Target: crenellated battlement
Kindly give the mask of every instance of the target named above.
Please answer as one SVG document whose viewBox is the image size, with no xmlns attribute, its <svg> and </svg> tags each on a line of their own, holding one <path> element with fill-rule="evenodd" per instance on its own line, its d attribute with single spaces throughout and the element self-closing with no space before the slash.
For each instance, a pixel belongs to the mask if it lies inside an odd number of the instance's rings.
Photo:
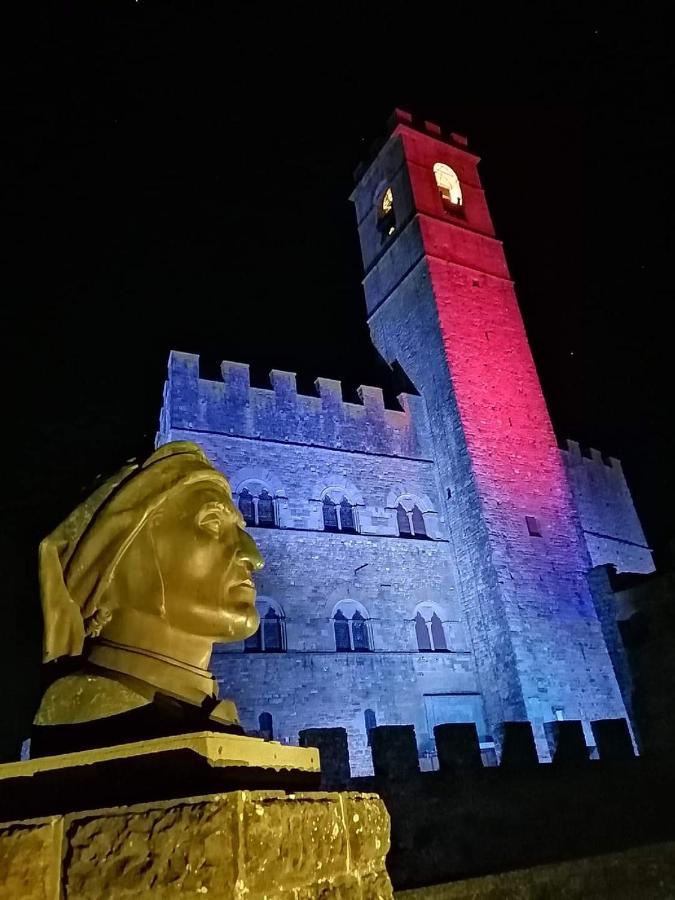
<svg viewBox="0 0 675 900">
<path fill-rule="evenodd" d="M 158 441 L 169 440 L 173 431 L 202 431 L 290 443 L 299 443 L 347 450 L 413 458 L 431 458 L 428 422 L 422 397 L 405 393 L 398 396 L 402 409 L 391 409 L 386 406 L 381 388 L 361 385 L 357 391 L 360 403 L 343 400 L 343 386 L 340 381 L 320 377 L 315 380 L 317 395 L 298 393 L 295 373 L 274 369 L 270 373 L 271 388 L 252 387 L 248 364 L 229 361 L 221 362 L 222 383 L 201 378 L 198 355 L 173 351 L 170 355 Z"/>
<path fill-rule="evenodd" d="M 613 457 L 604 457 L 599 450 L 592 448 L 585 452 L 577 441 L 566 440 L 566 449 L 560 449 L 593 566 L 610 563 L 620 572 L 628 571 L 648 573 L 654 570 L 653 560 L 628 487 L 621 462 Z"/>
<path fill-rule="evenodd" d="M 623 475 L 623 468 L 620 460 L 610 456 L 606 457 L 600 450 L 591 447 L 587 448 L 581 446 L 579 442 L 573 440 L 567 439 L 561 449 L 563 453 L 569 456 L 569 463 L 573 465 L 579 460 L 585 463 L 593 463 L 598 464 L 606 468 L 614 469 Z"/>
</svg>

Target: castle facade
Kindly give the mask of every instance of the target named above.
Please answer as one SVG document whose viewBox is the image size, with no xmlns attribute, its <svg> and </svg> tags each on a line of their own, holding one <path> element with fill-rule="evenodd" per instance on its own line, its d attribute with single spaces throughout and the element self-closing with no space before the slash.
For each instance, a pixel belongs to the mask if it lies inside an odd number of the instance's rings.
<svg viewBox="0 0 675 900">
<path fill-rule="evenodd" d="M 476 722 L 486 758 L 498 750 L 502 721 L 531 720 L 541 758 L 548 758 L 544 724 L 555 719 L 581 719 L 590 744 L 592 719 L 626 717 L 630 691 L 605 572 L 600 567 L 612 564 L 621 572 L 652 572 L 652 559 L 619 462 L 593 451 L 587 457 L 574 442 L 558 448 L 527 340 L 501 243 L 495 236 L 477 170 L 478 161 L 461 135 L 445 135 L 431 122 L 419 126 L 399 110 L 391 134 L 373 161 L 360 169 L 353 196 L 365 272 L 364 284 L 368 321 L 375 346 L 388 362 L 400 364 L 418 393 L 401 395 L 399 409 L 386 408 L 380 388 L 361 386 L 358 403 L 344 402 L 341 383 L 319 377 L 313 397 L 297 393 L 294 373 L 272 370 L 270 389 L 251 387 L 247 365 L 224 361 L 219 383 L 200 378 L 198 356 L 172 352 L 157 442 L 195 440 L 231 481 L 235 499 L 267 563 L 257 580 L 261 629 L 243 644 L 222 646 L 211 662 L 225 696 L 235 695 L 244 727 L 292 743 L 303 727 L 346 727 L 354 775 L 369 771 L 368 733 L 375 724 L 414 724 L 421 758 L 433 766 L 433 727 L 444 722 Z"/>
</svg>

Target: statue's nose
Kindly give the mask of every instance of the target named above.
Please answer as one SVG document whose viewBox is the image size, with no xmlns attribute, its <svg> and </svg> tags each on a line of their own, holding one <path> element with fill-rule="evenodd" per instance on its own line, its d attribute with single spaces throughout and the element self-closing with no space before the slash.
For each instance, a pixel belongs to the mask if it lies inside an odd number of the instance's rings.
<svg viewBox="0 0 675 900">
<path fill-rule="evenodd" d="M 256 544 L 252 537 L 246 531 L 241 531 L 240 536 L 239 555 L 248 562 L 251 567 L 252 571 L 257 571 L 263 568 L 264 561 Z"/>
</svg>

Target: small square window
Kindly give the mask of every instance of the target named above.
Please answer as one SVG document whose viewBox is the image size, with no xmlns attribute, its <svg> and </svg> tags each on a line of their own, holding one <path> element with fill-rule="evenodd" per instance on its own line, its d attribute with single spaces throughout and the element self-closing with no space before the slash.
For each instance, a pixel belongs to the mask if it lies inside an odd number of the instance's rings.
<svg viewBox="0 0 675 900">
<path fill-rule="evenodd" d="M 564 721 L 565 717 L 564 712 L 564 707 L 560 706 L 553 706 L 552 711 L 556 721 Z"/>
<path fill-rule="evenodd" d="M 528 530 L 530 536 L 542 536 L 540 525 L 537 518 L 529 515 L 525 517 Z"/>
</svg>

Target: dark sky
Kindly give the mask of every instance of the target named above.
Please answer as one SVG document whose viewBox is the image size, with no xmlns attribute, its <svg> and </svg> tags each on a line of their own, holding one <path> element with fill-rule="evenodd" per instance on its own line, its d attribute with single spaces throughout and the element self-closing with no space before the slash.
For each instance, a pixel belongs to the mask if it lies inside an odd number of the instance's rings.
<svg viewBox="0 0 675 900">
<path fill-rule="evenodd" d="M 669 324 L 673 249 L 671 88 L 673 48 L 665 18 L 633 5 L 508 4 L 497 14 L 489 4 L 292 4 L 270 13 L 267 4 L 123 2 L 104 4 L 53 3 L 50 13 L 34 11 L 6 80 L 12 92 L 2 157 L 9 278 L 0 315 L 5 466 L 2 496 L 4 602 L 21 609 L 10 632 L 21 651 L 37 608 L 33 583 L 36 543 L 76 504 L 96 475 L 151 447 L 157 424 L 167 355 L 171 347 L 201 353 L 205 375 L 216 378 L 220 358 L 253 361 L 256 377 L 270 366 L 298 371 L 302 387 L 321 375 L 358 383 L 386 383 L 386 371 L 368 342 L 350 190 L 352 172 L 396 105 L 469 135 L 470 147 L 483 158 L 481 172 L 498 233 L 503 240 L 556 431 L 622 458 L 650 541 L 660 548 L 673 533 L 672 339 Z"/>
</svg>

